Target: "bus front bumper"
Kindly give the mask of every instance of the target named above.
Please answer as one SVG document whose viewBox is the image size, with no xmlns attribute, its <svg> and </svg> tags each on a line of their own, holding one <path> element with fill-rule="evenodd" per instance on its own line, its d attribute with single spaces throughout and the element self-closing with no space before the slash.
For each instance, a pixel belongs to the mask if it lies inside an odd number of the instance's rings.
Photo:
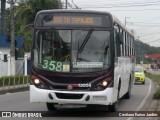
<svg viewBox="0 0 160 120">
<path fill-rule="evenodd" d="M 111 95 L 114 95 L 113 88 L 107 88 L 106 90 L 102 91 L 93 91 L 89 92 L 71 91 L 66 91 L 48 90 L 36 88 L 34 85 L 30 85 L 30 102 L 46 102 L 58 104 L 85 104 L 85 105 L 89 104 L 106 105 L 110 105 L 116 101 L 117 100 L 113 100 L 113 96 Z"/>
</svg>

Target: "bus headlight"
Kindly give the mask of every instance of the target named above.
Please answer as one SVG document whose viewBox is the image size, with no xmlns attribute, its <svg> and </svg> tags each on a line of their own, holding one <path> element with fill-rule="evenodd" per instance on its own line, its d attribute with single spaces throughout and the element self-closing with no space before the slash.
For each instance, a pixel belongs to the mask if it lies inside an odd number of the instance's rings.
<svg viewBox="0 0 160 120">
<path fill-rule="evenodd" d="M 108 82 L 107 84 L 107 81 L 103 81 L 102 84 L 102 86 L 105 86 L 103 87 L 107 86 Z"/>
<path fill-rule="evenodd" d="M 39 79 L 35 79 L 34 82 L 34 83 L 38 85 L 39 83 L 40 85 L 40 80 Z"/>
<path fill-rule="evenodd" d="M 105 89 L 109 86 L 112 81 L 112 77 L 109 77 L 105 79 L 98 83 L 94 88 L 95 91 L 101 91 Z"/>
<path fill-rule="evenodd" d="M 31 76 L 31 78 L 33 85 L 34 85 L 38 88 L 43 89 L 48 89 L 45 83 L 37 77 L 35 76 Z"/>
</svg>

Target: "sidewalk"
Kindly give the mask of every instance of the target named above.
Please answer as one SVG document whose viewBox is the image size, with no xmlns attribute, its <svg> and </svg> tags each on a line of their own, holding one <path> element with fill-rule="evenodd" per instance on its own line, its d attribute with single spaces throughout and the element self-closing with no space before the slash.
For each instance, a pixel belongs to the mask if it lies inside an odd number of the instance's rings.
<svg viewBox="0 0 160 120">
<path fill-rule="evenodd" d="M 29 90 L 29 84 L 23 84 L 19 85 L 11 86 L 0 87 L 0 94 L 12 93 L 17 92 Z"/>
<path fill-rule="evenodd" d="M 158 111 L 160 111 L 160 100 L 156 100 L 158 101 L 157 110 Z M 160 70 L 156 71 L 154 71 L 153 74 L 160 75 Z M 157 84 L 157 89 L 159 87 Z"/>
<path fill-rule="evenodd" d="M 151 110 L 160 111 L 160 100 L 159 99 L 157 100 L 158 99 L 153 99 L 152 103 L 151 104 Z M 160 75 L 160 69 L 158 70 L 149 70 L 148 72 L 152 73 L 153 74 Z M 160 86 L 157 84 L 156 87 L 157 88 Z M 158 120 L 160 120 L 159 118 Z"/>
</svg>

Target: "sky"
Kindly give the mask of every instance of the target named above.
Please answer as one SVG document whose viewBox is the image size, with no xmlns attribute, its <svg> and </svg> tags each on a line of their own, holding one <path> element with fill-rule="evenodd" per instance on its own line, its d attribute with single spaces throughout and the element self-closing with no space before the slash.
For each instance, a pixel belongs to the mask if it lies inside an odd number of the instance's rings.
<svg viewBox="0 0 160 120">
<path fill-rule="evenodd" d="M 152 46 L 160 47 L 160 0 L 68 0 L 68 2 L 74 6 L 74 2 L 79 8 L 86 10 L 92 10 L 105 11 L 109 12 L 115 16 L 123 23 L 125 23 L 125 18 L 126 20 L 126 25 L 128 29 L 133 29 L 135 32 L 135 38 L 138 39 L 139 37 L 139 40 Z M 66 0 L 61 0 L 64 1 Z"/>
<path fill-rule="evenodd" d="M 125 24 L 125 18 L 126 20 L 126 27 L 135 31 L 135 39 L 139 39 L 141 41 L 150 45 L 151 46 L 160 47 L 160 0 L 68 0 L 68 3 L 72 5 L 74 7 L 75 5 L 82 9 L 87 10 L 105 11 L 109 12 L 118 18 L 121 22 Z M 60 0 L 65 3 L 66 0 Z"/>
</svg>

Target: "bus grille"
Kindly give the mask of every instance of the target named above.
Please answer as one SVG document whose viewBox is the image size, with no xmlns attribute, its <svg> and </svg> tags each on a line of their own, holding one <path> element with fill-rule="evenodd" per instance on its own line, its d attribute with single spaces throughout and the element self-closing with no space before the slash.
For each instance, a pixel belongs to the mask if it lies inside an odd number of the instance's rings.
<svg viewBox="0 0 160 120">
<path fill-rule="evenodd" d="M 83 94 L 74 94 L 60 93 L 56 93 L 57 98 L 62 99 L 81 99 L 83 96 Z"/>
<path fill-rule="evenodd" d="M 69 84 L 70 84 L 80 83 L 78 84 L 82 83 L 80 84 L 85 83 L 89 83 L 95 79 L 95 77 L 47 77 L 47 78 L 55 83 Z"/>
<path fill-rule="evenodd" d="M 49 88 L 53 90 L 57 90 L 68 91 L 67 86 L 69 85 L 78 84 L 82 84 L 91 83 L 91 81 L 92 81 L 96 78 L 94 77 L 48 77 L 46 78 L 53 82 L 53 84 L 48 84 Z M 74 91 L 88 91 L 91 89 L 88 87 L 75 87 L 71 90 Z"/>
<path fill-rule="evenodd" d="M 50 87 L 52 90 L 57 90 L 68 91 L 67 86 L 54 86 Z M 88 91 L 90 89 L 87 87 L 75 87 L 70 91 Z"/>
</svg>

